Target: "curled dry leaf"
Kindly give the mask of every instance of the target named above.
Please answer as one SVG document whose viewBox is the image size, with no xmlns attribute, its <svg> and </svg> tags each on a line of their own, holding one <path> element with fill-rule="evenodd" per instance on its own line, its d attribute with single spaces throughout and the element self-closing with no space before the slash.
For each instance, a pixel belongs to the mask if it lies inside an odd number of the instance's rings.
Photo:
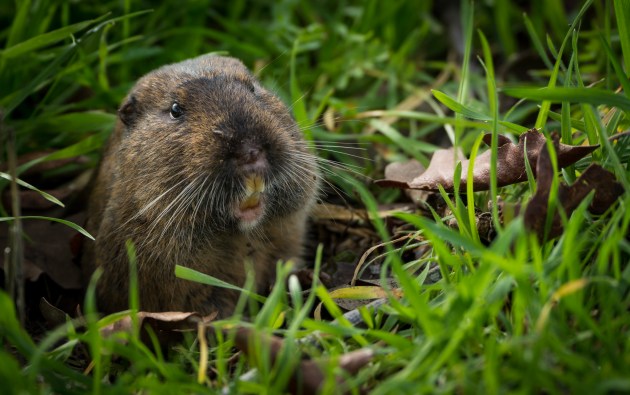
<svg viewBox="0 0 630 395">
<path fill-rule="evenodd" d="M 62 310 L 51 304 L 45 297 L 40 298 L 39 309 L 47 323 L 50 327 L 54 327 L 63 324 L 67 318 L 67 314 Z"/>
<path fill-rule="evenodd" d="M 425 170 L 425 168 L 421 163 L 414 159 L 404 162 L 393 162 L 387 165 L 385 169 L 385 178 L 388 180 L 403 182 L 414 179 L 418 174 L 422 174 Z M 428 195 L 431 192 L 409 189 L 405 189 L 405 194 L 412 202 L 417 203 L 427 201 Z"/>
<path fill-rule="evenodd" d="M 591 164 L 571 186 L 561 183 L 558 187 L 558 204 L 569 217 L 592 190 L 596 191 L 588 210 L 595 214 L 602 214 L 611 206 L 624 191 L 623 186 L 616 180 L 614 175 L 597 164 Z M 538 174 L 536 192 L 527 205 L 524 218 L 525 226 L 530 230 L 537 233 L 540 238 L 544 237 L 550 192 L 555 175 L 548 150 L 543 148 L 539 156 L 537 164 Z M 556 211 L 552 220 L 551 227 L 546 237 L 553 238 L 562 233 L 562 222 L 560 216 Z M 554 134 L 554 148 L 558 150 L 558 137 Z"/>
<path fill-rule="evenodd" d="M 283 368 L 294 369 L 289 382 L 289 392 L 293 394 L 317 394 L 325 378 L 325 374 L 321 367 L 330 362 L 326 359 L 319 360 L 307 359 L 301 359 L 297 367 L 287 366 Z M 240 327 L 236 329 L 235 340 L 235 346 L 247 355 L 257 355 L 259 346 L 268 347 L 270 352 L 271 363 L 277 363 L 283 346 L 286 340 L 276 336 L 268 335 L 264 335 L 250 328 L 244 327 Z M 371 361 L 374 356 L 374 352 L 369 349 L 360 349 L 340 356 L 338 360 L 338 366 L 349 374 L 353 374 L 357 372 Z M 339 375 L 336 379 L 341 386 L 344 381 Z"/>
<path fill-rule="evenodd" d="M 181 340 L 181 332 L 197 330 L 199 323 L 208 324 L 214 320 L 218 313 L 216 311 L 209 315 L 204 317 L 199 314 L 192 312 L 138 312 L 137 314 L 139 327 L 141 328 L 140 336 L 142 341 L 146 344 L 152 344 L 147 329 L 150 328 L 157 337 L 159 342 L 162 346 Z M 101 336 L 106 337 L 119 332 L 131 332 L 133 328 L 133 322 L 129 314 L 121 319 L 101 329 Z"/>
<path fill-rule="evenodd" d="M 147 331 L 148 326 L 157 336 L 160 344 L 165 345 L 171 342 L 180 339 L 181 332 L 198 330 L 198 324 L 206 325 L 210 324 L 216 317 L 218 312 L 214 312 L 206 317 L 194 312 L 137 312 L 138 324 L 141 329 L 141 339 L 147 344 L 151 344 Z M 67 319 L 67 313 L 49 303 L 45 298 L 41 298 L 39 306 L 41 312 L 50 326 L 55 326 L 63 324 Z M 100 332 L 103 337 L 108 337 L 116 333 L 123 332 L 130 333 L 133 329 L 133 321 L 130 313 L 120 319 L 102 328 Z M 78 311 L 77 316 L 76 323 L 83 326 L 85 322 L 83 315 Z"/>
<path fill-rule="evenodd" d="M 374 352 L 372 349 L 364 348 L 363 349 L 359 349 L 346 354 L 344 354 L 340 357 L 338 362 L 340 367 L 346 371 L 351 374 L 357 373 L 360 369 L 369 363 L 374 357 Z"/>
<path fill-rule="evenodd" d="M 603 214 L 624 192 L 623 185 L 617 181 L 615 175 L 596 164 L 592 164 L 586 170 L 577 181 L 571 186 L 573 190 L 571 196 L 572 199 L 579 198 L 580 202 L 583 198 L 582 195 L 586 196 L 591 190 L 595 190 L 595 194 L 589 207 L 589 211 L 594 214 L 599 215 Z"/>
<path fill-rule="evenodd" d="M 520 135 L 518 144 L 514 144 L 505 136 L 498 135 L 497 166 L 497 183 L 499 187 L 526 181 L 527 177 L 524 152 L 528 153 L 527 158 L 530 164 L 536 164 L 540 153 L 546 142 L 546 137 L 534 128 Z M 453 148 L 435 151 L 426 171 L 412 179 L 408 179 L 404 181 L 388 179 L 375 181 L 378 185 L 395 188 L 437 191 L 440 184 L 446 191 L 452 191 L 454 187 L 453 176 L 457 162 L 462 158 Z M 488 190 L 490 186 L 491 151 L 488 150 L 475 158 L 473 174 L 473 189 L 477 191 Z M 599 145 L 593 146 L 574 146 L 559 144 L 558 153 L 558 164 L 560 168 L 568 166 L 597 149 Z M 460 190 L 465 190 L 467 179 L 469 160 L 462 160 L 462 177 L 460 183 Z M 486 144 L 490 144 L 491 134 L 486 134 L 483 139 Z M 538 171 L 533 168 L 534 174 Z"/>
</svg>

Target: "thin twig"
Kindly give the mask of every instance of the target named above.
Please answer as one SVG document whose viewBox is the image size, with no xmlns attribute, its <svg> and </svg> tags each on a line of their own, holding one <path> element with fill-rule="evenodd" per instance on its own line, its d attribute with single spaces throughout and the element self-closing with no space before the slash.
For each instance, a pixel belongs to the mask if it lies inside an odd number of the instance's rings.
<svg viewBox="0 0 630 395">
<path fill-rule="evenodd" d="M 626 131 L 615 134 L 609 137 L 608 141 L 614 141 L 624 137 L 626 137 L 630 135 L 630 130 L 626 130 Z"/>
</svg>

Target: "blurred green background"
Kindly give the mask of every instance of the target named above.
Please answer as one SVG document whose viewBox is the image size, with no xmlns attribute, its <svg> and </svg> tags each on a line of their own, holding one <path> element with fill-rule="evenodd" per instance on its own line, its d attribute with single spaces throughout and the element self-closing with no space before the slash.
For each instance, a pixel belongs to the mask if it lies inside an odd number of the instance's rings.
<svg viewBox="0 0 630 395">
<path fill-rule="evenodd" d="M 328 109 L 335 117 L 348 120 L 361 111 L 393 108 L 410 96 L 427 94 L 439 75 L 438 88 L 455 96 L 462 76 L 461 64 L 466 44 L 459 1 L 259 1 L 167 1 L 160 4 L 144 1 L 82 1 L 26 0 L 14 2 L 4 0 L 0 12 L 0 42 L 4 43 L 0 58 L 0 107 L 4 108 L 6 124 L 17 129 L 19 153 L 42 148 L 61 148 L 80 141 L 90 133 L 110 131 L 118 104 L 137 78 L 155 67 L 209 52 L 224 52 L 241 59 L 272 89 L 293 107 L 299 122 L 319 128 L 322 113 Z M 550 56 L 565 36 L 567 27 L 580 8 L 578 2 L 554 0 L 520 1 L 495 0 L 476 3 L 473 27 L 484 32 L 492 44 L 499 87 L 505 81 L 546 83 Z M 470 90 L 464 99 L 475 107 L 483 107 L 485 99 L 484 75 L 475 56 L 480 54 L 477 36 L 473 29 L 473 50 L 471 59 Z M 589 51 L 581 55 L 582 69 L 586 78 L 605 71 L 608 65 L 596 37 L 586 38 Z M 611 3 L 597 1 L 590 8 L 581 29 L 596 24 L 603 29 L 611 29 Z M 339 133 L 361 133 L 365 121 L 342 123 Z M 404 134 L 422 138 L 422 133 L 403 123 Z M 419 124 L 425 133 L 437 129 L 438 125 Z M 536 108 L 523 105 L 521 119 Z M 386 138 L 371 136 L 364 138 L 389 143 Z M 335 139 L 329 135 L 316 135 L 321 140 Z M 428 97 L 422 101 L 435 105 L 435 101 Z M 612 77 L 605 84 L 615 85 Z"/>
</svg>

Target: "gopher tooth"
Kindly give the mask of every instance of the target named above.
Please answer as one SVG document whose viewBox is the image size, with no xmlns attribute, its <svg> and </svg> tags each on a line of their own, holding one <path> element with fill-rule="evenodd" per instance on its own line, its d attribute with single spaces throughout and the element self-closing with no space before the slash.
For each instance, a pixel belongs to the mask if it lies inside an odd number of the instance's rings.
<svg viewBox="0 0 630 395">
<path fill-rule="evenodd" d="M 262 177 L 258 175 L 254 175 L 246 177 L 245 182 L 246 193 L 248 196 L 254 194 L 263 192 L 265 187 L 265 183 Z"/>
<path fill-rule="evenodd" d="M 257 207 L 260 203 L 261 193 L 264 191 L 265 185 L 263 178 L 258 175 L 253 175 L 245 178 L 245 191 L 246 195 L 244 200 L 240 203 L 240 209 L 243 210 L 249 209 Z"/>
<path fill-rule="evenodd" d="M 246 197 L 246 198 L 240 205 L 240 210 L 244 210 L 257 207 L 259 205 L 260 201 L 260 193 L 255 192 L 250 195 Z"/>
</svg>

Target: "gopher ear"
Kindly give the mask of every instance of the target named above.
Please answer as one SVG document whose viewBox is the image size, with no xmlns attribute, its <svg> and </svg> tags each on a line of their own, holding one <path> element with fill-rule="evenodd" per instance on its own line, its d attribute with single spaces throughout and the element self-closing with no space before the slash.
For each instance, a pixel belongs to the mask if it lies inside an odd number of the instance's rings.
<svg viewBox="0 0 630 395">
<path fill-rule="evenodd" d="M 138 107 L 136 98 L 131 94 L 125 101 L 119 109 L 118 114 L 122 122 L 127 126 L 131 126 L 137 117 L 138 113 Z"/>
</svg>

